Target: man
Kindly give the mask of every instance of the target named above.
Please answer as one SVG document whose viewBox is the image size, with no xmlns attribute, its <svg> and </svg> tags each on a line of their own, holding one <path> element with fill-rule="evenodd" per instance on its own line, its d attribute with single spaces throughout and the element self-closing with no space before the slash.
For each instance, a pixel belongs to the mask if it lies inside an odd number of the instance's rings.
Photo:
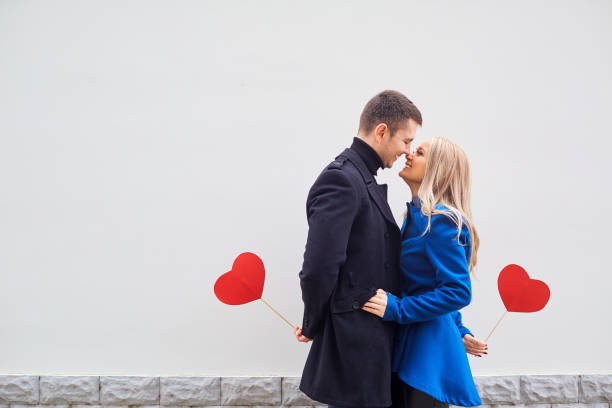
<svg viewBox="0 0 612 408">
<path fill-rule="evenodd" d="M 383 91 L 369 101 L 361 114 L 358 134 L 351 147 L 345 150 L 321 173 L 310 190 L 307 200 L 307 214 L 309 229 L 302 270 L 299 275 L 305 308 L 302 328 L 295 327 L 296 339 L 303 342 L 313 341 L 303 372 L 300 388 L 305 394 L 317 401 L 340 407 L 386 407 L 391 405 L 391 364 L 395 326 L 361 309 L 362 305 L 381 287 L 394 293 L 399 284 L 399 262 L 400 232 L 386 200 L 387 186 L 377 184 L 373 177 L 379 168 L 390 168 L 400 155 L 408 154 L 418 126 L 422 124 L 421 114 L 414 104 L 401 93 L 394 91 Z"/>
</svg>

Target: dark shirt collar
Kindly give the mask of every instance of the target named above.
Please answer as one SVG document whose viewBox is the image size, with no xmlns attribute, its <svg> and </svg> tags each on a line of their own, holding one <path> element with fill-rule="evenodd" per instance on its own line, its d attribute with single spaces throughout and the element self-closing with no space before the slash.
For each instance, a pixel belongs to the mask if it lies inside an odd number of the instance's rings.
<svg viewBox="0 0 612 408">
<path fill-rule="evenodd" d="M 420 207 L 421 205 L 421 201 L 419 197 L 418 198 L 418 194 L 417 196 L 413 196 L 412 199 L 411 204 L 416 207 Z"/>
<path fill-rule="evenodd" d="M 368 169 L 372 175 L 376 175 L 378 169 L 383 167 L 383 163 L 381 159 L 374 149 L 365 142 L 359 138 L 355 137 L 352 144 L 350 148 L 358 153 L 359 155 L 364 161 Z"/>
</svg>

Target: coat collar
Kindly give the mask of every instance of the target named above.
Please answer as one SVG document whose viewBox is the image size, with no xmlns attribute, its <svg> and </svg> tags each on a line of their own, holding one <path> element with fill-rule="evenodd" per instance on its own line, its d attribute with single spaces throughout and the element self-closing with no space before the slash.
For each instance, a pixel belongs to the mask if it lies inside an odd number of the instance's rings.
<svg viewBox="0 0 612 408">
<path fill-rule="evenodd" d="M 350 149 L 357 152 L 362 159 L 369 171 L 371 175 L 376 175 L 378 169 L 383 167 L 383 163 L 381 159 L 374 149 L 368 144 L 363 140 L 357 137 L 353 137 L 353 142 Z"/>
<path fill-rule="evenodd" d="M 380 185 L 376 183 L 376 181 L 370 172 L 363 160 L 359 155 L 359 154 L 352 150 L 347 148 L 341 155 L 346 157 L 357 169 L 360 173 L 365 183 L 370 196 L 371 196 L 385 219 L 390 223 L 397 227 L 397 224 L 393 216 L 387 201 L 387 184 Z"/>
</svg>

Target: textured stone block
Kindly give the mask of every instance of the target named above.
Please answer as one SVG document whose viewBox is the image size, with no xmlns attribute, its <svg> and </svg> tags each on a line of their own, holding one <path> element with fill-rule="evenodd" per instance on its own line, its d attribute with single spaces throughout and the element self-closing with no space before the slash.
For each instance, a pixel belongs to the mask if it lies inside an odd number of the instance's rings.
<svg viewBox="0 0 612 408">
<path fill-rule="evenodd" d="M 159 396 L 160 392 L 159 383 L 159 377 L 120 376 L 109 376 L 107 377 L 100 377 L 100 399 L 103 405 L 155 405 L 159 404 Z"/>
<path fill-rule="evenodd" d="M 486 404 L 512 404 L 520 402 L 520 376 L 480 376 L 474 378 L 477 389 L 483 403 Z"/>
<path fill-rule="evenodd" d="M 304 406 L 294 405 L 289 406 L 292 408 L 314 408 L 314 406 L 312 405 Z M 280 406 L 280 408 L 286 408 L 287 406 L 283 404 L 283 405 Z M 329 405 L 325 405 L 325 408 L 329 407 L 327 406 Z M 271 407 L 267 407 L 265 408 L 269 408 Z"/>
<path fill-rule="evenodd" d="M 552 404 L 542 404 L 526 405 L 522 404 L 512 405 L 500 405 L 496 404 L 494 405 L 490 405 L 491 408 L 550 408 Z"/>
<path fill-rule="evenodd" d="M 481 405 L 477 407 L 475 408 L 492 408 L 495 406 L 493 405 Z M 449 403 L 449 408 L 463 408 L 463 407 L 451 405 Z"/>
<path fill-rule="evenodd" d="M 40 403 L 45 405 L 50 404 L 97 404 L 100 402 L 99 389 L 99 377 L 95 376 L 41 376 L 39 385 L 40 389 Z"/>
<path fill-rule="evenodd" d="M 189 406 L 181 405 L 161 405 L 158 407 L 163 408 L 190 408 Z M 219 406 L 206 406 L 206 408 L 213 408 L 217 407 L 218 408 L 222 408 Z M 137 408 L 141 408 L 143 407 L 139 407 Z"/>
<path fill-rule="evenodd" d="M 33 376 L 6 375 L 8 376 L 0 376 L 0 403 L 7 404 L 39 404 L 39 376 Z"/>
<path fill-rule="evenodd" d="M 521 398 L 522 402 L 528 404 L 540 404 L 544 403 L 563 404 L 578 403 L 578 376 L 560 375 L 533 375 L 531 376 L 520 376 Z"/>
<path fill-rule="evenodd" d="M 281 404 L 281 377 L 223 377 L 221 380 L 221 405 L 261 405 L 268 406 Z"/>
<path fill-rule="evenodd" d="M 126 405 L 121 406 L 115 405 L 71 405 L 70 408 L 130 408 Z"/>
<path fill-rule="evenodd" d="M 183 406 L 218 406 L 221 402 L 221 377 L 160 377 L 160 404 L 166 406 L 172 405 Z"/>
<path fill-rule="evenodd" d="M 580 375 L 579 390 L 579 401 L 582 403 L 612 402 L 612 375 Z"/>
<path fill-rule="evenodd" d="M 69 408 L 71 407 L 67 404 L 61 404 L 41 405 L 28 405 L 16 404 L 12 404 L 11 403 L 10 408 Z"/>
<path fill-rule="evenodd" d="M 265 405 L 266 406 L 260 405 L 256 405 L 254 406 L 231 406 L 231 408 L 288 408 L 290 407 L 283 405 L 277 405 L 273 406 Z M 328 404 L 324 406 L 319 406 L 315 407 L 311 406 L 291 406 L 290 408 L 328 408 Z M 219 406 L 217 407 L 205 407 L 208 408 L 226 408 L 229 406 Z"/>
<path fill-rule="evenodd" d="M 476 408 L 492 408 L 495 406 L 491 405 L 481 405 Z M 463 407 L 451 405 L 449 405 L 449 408 L 463 408 Z"/>
<path fill-rule="evenodd" d="M 590 404 L 576 403 L 572 403 L 570 404 L 553 404 L 552 403 L 551 408 L 609 408 L 609 404 L 607 403 L 596 403 Z"/>
<path fill-rule="evenodd" d="M 282 404 L 285 406 L 315 406 L 320 405 L 320 403 L 311 399 L 301 391 L 299 390 L 299 386 L 301 379 L 300 377 L 284 377 L 282 380 Z"/>
<path fill-rule="evenodd" d="M 288 408 L 288 407 L 281 405 L 272 405 L 274 406 L 268 405 L 252 405 L 246 406 L 248 405 L 238 406 L 233 405 L 231 406 L 227 406 L 221 405 L 223 406 L 207 407 L 205 408 L 229 408 L 227 407 L 236 408 Z M 290 407 L 293 408 L 313 408 L 312 406 L 304 407 L 299 407 L 295 406 L 297 407 Z M 327 404 L 324 408 L 328 408 Z"/>
</svg>

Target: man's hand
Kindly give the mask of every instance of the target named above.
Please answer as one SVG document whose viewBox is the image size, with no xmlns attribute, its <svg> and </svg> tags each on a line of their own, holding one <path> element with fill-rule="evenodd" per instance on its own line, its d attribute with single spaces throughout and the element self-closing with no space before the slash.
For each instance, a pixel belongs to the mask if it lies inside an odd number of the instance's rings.
<svg viewBox="0 0 612 408">
<path fill-rule="evenodd" d="M 365 303 L 361 309 L 365 311 L 376 315 L 382 318 L 385 312 L 387 304 L 387 295 L 385 291 L 381 289 L 378 289 L 376 295 L 371 298 Z"/>
<path fill-rule="evenodd" d="M 311 341 L 312 340 L 302 335 L 302 330 L 299 326 L 295 326 L 294 331 L 296 338 L 299 342 L 303 342 L 306 343 Z"/>
<path fill-rule="evenodd" d="M 470 334 L 466 334 L 462 339 L 464 344 L 465 349 L 467 353 L 478 357 L 482 357 L 482 354 L 488 354 L 487 349 L 488 351 L 488 345 L 485 343 L 473 337 Z"/>
</svg>

